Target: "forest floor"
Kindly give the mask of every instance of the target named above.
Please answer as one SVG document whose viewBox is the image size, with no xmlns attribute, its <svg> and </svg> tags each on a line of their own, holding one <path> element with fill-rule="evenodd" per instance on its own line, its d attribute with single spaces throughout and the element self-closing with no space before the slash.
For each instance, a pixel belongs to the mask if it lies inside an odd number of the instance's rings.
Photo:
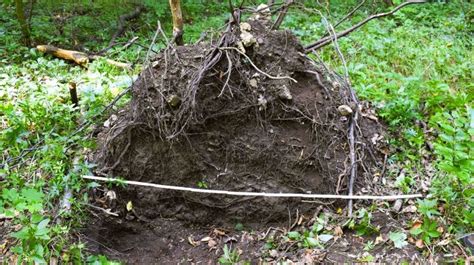
<svg viewBox="0 0 474 265">
<path fill-rule="evenodd" d="M 147 11 L 128 25 L 128 29 L 118 42 L 124 44 L 135 37 L 140 38 L 128 48 L 118 45 L 84 68 L 21 47 L 17 32 L 6 31 L 16 23 L 9 13 L 0 13 L 0 49 L 7 51 L 0 59 L 0 118 L 2 159 L 0 173 L 0 252 L 4 260 L 110 263 L 115 260 L 131 263 L 219 263 L 224 264 L 274 262 L 413 262 L 470 261 L 474 220 L 473 155 L 474 120 L 473 103 L 472 3 L 449 3 L 408 7 L 392 16 L 371 22 L 338 42 L 339 54 L 331 44 L 312 57 L 302 56 L 303 45 L 324 35 L 328 19 L 332 24 L 349 11 L 343 4 L 326 9 L 320 6 L 291 9 L 281 28 L 292 30 L 266 32 L 258 20 L 249 23 L 256 45 L 239 50 L 239 34 L 228 33 L 226 46 L 221 46 L 222 56 L 196 87 L 188 85 L 224 30 L 226 7 L 216 4 L 203 7 L 190 4 L 184 6 L 185 14 L 192 19 L 203 12 L 210 16 L 206 22 L 188 19 L 185 40 L 194 44 L 204 30 L 209 30 L 204 42 L 179 48 L 170 47 L 162 35 L 152 42 L 157 15 L 162 21 L 170 21 L 168 14 L 157 6 L 147 6 Z M 424 198 L 392 201 L 355 201 L 353 218 L 348 218 L 347 202 L 342 200 L 306 201 L 298 199 L 264 198 L 239 198 L 217 195 L 198 195 L 111 183 L 84 181 L 82 175 L 96 174 L 153 183 L 209 189 L 255 192 L 274 192 L 347 194 L 350 145 L 346 137 L 350 120 L 337 110 L 341 105 L 354 106 L 343 78 L 346 69 L 360 101 L 357 150 L 359 175 L 354 187 L 356 195 L 422 194 Z M 45 6 L 32 16 L 35 44 L 49 44 L 90 52 L 105 47 L 117 16 L 133 9 L 131 3 L 104 16 L 102 22 L 93 21 L 93 14 L 107 3 L 78 6 L 73 3 L 61 10 Z M 367 5 L 340 27 L 346 27 L 383 8 Z M 78 88 L 80 100 L 78 108 L 70 104 L 69 91 L 72 87 Z M 133 63 L 130 69 L 121 69 L 108 64 L 105 58 Z M 164 32 L 170 32 L 170 23 L 163 23 Z M 313 8 L 324 10 L 323 19 Z M 92 39 L 89 32 L 101 32 Z M 169 101 L 178 95 L 179 101 Z"/>
</svg>

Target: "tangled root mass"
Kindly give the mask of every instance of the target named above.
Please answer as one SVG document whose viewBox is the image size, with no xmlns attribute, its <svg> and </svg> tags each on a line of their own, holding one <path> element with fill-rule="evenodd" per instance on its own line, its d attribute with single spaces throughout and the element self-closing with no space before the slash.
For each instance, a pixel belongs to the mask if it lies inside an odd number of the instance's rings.
<svg viewBox="0 0 474 265">
<path fill-rule="evenodd" d="M 133 85 L 131 101 L 99 135 L 99 147 L 91 157 L 98 166 L 97 172 L 130 180 L 172 185 L 239 191 L 317 193 L 347 193 L 347 180 L 350 170 L 347 130 L 350 117 L 341 115 L 337 108 L 342 105 L 351 106 L 349 92 L 342 79 L 305 55 L 302 45 L 290 31 L 269 30 L 269 19 L 250 19 L 248 23 L 230 24 L 218 40 L 208 43 L 177 47 L 170 45 L 155 57 Z M 286 220 L 288 209 L 306 212 L 316 204 L 302 204 L 299 199 L 277 199 L 196 194 L 129 186 L 118 191 L 119 200 L 133 201 L 135 211 L 144 218 L 173 217 L 194 222 L 214 223 L 239 220 L 257 223 Z M 363 180 L 374 171 L 379 163 L 373 137 L 383 133 L 379 123 L 361 116 L 358 141 L 359 166 L 366 177 L 359 177 L 358 188 L 367 185 Z"/>
</svg>

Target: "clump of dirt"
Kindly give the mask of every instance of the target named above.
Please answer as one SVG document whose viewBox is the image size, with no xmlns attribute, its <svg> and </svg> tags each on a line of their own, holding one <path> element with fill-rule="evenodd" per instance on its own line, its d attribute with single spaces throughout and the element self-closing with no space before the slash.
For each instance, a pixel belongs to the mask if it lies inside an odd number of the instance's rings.
<svg viewBox="0 0 474 265">
<path fill-rule="evenodd" d="M 343 116 L 340 106 L 356 109 L 344 80 L 307 56 L 300 42 L 290 31 L 269 30 L 270 20 L 264 16 L 250 18 L 246 23 L 230 23 L 219 39 L 208 43 L 177 47 L 171 45 L 155 56 L 133 85 L 131 104 L 111 117 L 98 136 L 99 147 L 91 159 L 98 165 L 96 173 L 137 181 L 171 185 L 237 191 L 346 194 L 350 168 L 347 134 L 350 116 Z M 313 203 L 301 203 L 300 199 L 237 197 L 182 192 L 130 186 L 115 191 L 119 202 L 113 211 L 128 220 L 137 219 L 148 222 L 157 218 L 176 218 L 184 222 L 219 225 L 233 224 L 237 221 L 256 226 L 272 222 L 287 222 L 289 211 L 304 213 L 318 205 Z M 359 119 L 357 146 L 360 173 L 357 182 L 358 187 L 370 185 L 364 181 L 380 164 L 377 145 L 383 133 L 382 127 L 371 115 L 362 113 Z M 133 202 L 133 211 L 126 211 L 125 206 L 128 201 Z"/>
</svg>

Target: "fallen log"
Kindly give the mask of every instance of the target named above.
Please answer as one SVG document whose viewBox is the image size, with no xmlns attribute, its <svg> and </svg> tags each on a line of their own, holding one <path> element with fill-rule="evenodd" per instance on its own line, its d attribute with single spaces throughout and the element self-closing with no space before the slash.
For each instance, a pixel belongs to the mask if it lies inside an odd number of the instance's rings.
<svg viewBox="0 0 474 265">
<path fill-rule="evenodd" d="M 81 66 L 86 67 L 89 62 L 103 57 L 96 55 L 89 55 L 83 52 L 71 50 L 62 49 L 51 45 L 37 45 L 37 49 L 41 52 L 53 55 L 55 57 L 71 61 Z M 114 60 L 108 59 L 104 59 L 107 63 L 116 67 L 123 68 L 129 70 L 133 67 L 130 63 L 119 62 Z"/>
<path fill-rule="evenodd" d="M 63 49 L 50 45 L 38 45 L 37 48 L 39 51 L 45 53 L 50 54 L 56 57 L 67 60 L 72 61 L 79 65 L 84 66 L 89 62 L 89 56 L 85 53 L 77 51 Z"/>
</svg>

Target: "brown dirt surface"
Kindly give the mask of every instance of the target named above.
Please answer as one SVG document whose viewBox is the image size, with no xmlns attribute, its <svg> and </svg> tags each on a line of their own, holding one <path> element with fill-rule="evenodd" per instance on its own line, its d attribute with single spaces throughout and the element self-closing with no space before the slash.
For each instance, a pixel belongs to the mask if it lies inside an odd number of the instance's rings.
<svg viewBox="0 0 474 265">
<path fill-rule="evenodd" d="M 250 18 L 247 25 L 230 23 L 219 39 L 207 43 L 177 47 L 170 45 L 152 59 L 132 87 L 132 100 L 128 106 L 111 117 L 98 135 L 98 149 L 89 157 L 97 166 L 95 173 L 100 175 L 117 176 L 130 180 L 170 185 L 237 191 L 346 194 L 350 166 L 347 133 L 350 117 L 341 115 L 338 106 L 346 105 L 355 110 L 356 106 L 350 98 L 350 91 L 343 79 L 306 55 L 298 39 L 289 31 L 268 30 L 269 19 L 264 18 Z M 117 213 L 118 217 L 107 216 L 94 219 L 84 234 L 93 251 L 102 251 L 131 263 L 142 264 L 159 261 L 163 264 L 194 261 L 215 263 L 223 243 L 251 242 L 239 245 L 244 257 L 255 262 L 261 258 L 260 251 L 265 242 L 252 233 L 233 235 L 229 234 L 236 223 L 242 223 L 252 231 L 265 230 L 271 224 L 286 225 L 289 217 L 299 214 L 311 215 L 319 205 L 315 203 L 302 203 L 300 199 L 240 197 L 179 192 L 131 186 L 96 189 L 92 197 L 95 205 Z M 357 149 L 359 175 L 354 190 L 375 190 L 371 177 L 382 172 L 383 155 L 380 151 L 384 145 L 384 130 L 365 104 L 360 104 Z M 207 236 L 217 237 L 215 247 L 207 241 L 199 241 Z M 133 210 L 126 209 L 127 202 L 132 202 Z M 224 235 L 215 235 L 215 229 L 224 231 Z M 345 206 L 344 201 L 336 201 L 335 205 Z M 250 34 L 250 41 L 243 40 Z"/>
</svg>

